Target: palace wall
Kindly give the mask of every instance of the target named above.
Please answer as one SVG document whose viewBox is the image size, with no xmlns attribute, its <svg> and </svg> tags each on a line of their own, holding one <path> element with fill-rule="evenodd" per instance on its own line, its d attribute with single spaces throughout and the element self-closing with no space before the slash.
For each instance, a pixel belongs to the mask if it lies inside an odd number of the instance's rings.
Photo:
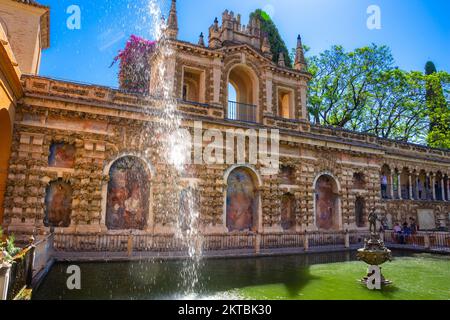
<svg viewBox="0 0 450 320">
<path fill-rule="evenodd" d="M 173 173 L 158 152 L 158 139 L 154 139 L 158 120 L 156 116 L 158 108 L 152 99 L 103 87 L 82 85 L 33 76 L 23 76 L 25 95 L 17 106 L 5 199 L 5 213 L 4 226 L 12 233 L 44 233 L 53 229 L 57 232 L 124 233 L 173 233 L 177 219 L 169 208 L 178 193 L 190 187 L 196 190 L 203 232 L 214 233 L 258 231 L 263 232 L 279 232 L 366 229 L 365 220 L 370 208 L 375 207 L 390 224 L 402 223 L 412 217 L 428 228 L 449 227 L 450 200 L 449 196 L 450 154 L 446 151 L 381 139 L 348 131 L 306 125 L 303 130 L 292 130 L 281 128 L 280 155 L 281 169 L 277 175 L 261 175 L 261 166 L 216 164 L 190 165 L 175 192 L 170 183 Z M 203 129 L 254 128 L 256 126 L 224 119 L 225 111 L 221 105 L 192 104 L 179 101 L 179 108 L 184 114 L 184 126 L 191 128 L 194 120 L 202 120 Z M 382 184 L 382 168 L 388 165 L 392 176 L 396 169 L 408 168 L 409 176 L 425 170 L 433 187 L 426 200 L 410 200 L 413 189 L 413 184 L 395 189 L 397 194 L 389 200 Z M 128 163 L 116 162 L 126 156 Z M 405 179 L 401 176 L 399 185 L 404 186 Z M 136 165 L 140 174 L 132 168 Z"/>
</svg>

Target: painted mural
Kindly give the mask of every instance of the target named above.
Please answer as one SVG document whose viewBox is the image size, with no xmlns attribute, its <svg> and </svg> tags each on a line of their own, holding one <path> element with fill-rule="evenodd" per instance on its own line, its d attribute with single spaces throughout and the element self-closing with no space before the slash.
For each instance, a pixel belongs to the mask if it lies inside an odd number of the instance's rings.
<svg viewBox="0 0 450 320">
<path fill-rule="evenodd" d="M 53 143 L 50 147 L 50 151 L 49 155 L 48 164 L 51 167 L 70 168 L 74 168 L 76 149 L 74 145 L 66 143 Z"/>
<path fill-rule="evenodd" d="M 338 196 L 336 192 L 336 187 L 335 182 L 331 176 L 323 175 L 317 180 L 316 185 L 316 225 L 319 229 L 326 230 L 331 230 L 339 228 L 338 221 Z"/>
<path fill-rule="evenodd" d="M 124 157 L 119 159 L 111 166 L 110 171 L 108 187 L 107 205 L 106 212 L 106 224 L 108 229 L 112 230 L 135 229 L 143 230 L 146 226 L 146 221 L 149 210 L 149 178 L 141 161 L 135 157 Z"/>
<path fill-rule="evenodd" d="M 293 194 L 285 194 L 282 196 L 281 203 L 281 226 L 284 230 L 288 230 L 292 229 L 295 225 L 295 198 Z"/>
<path fill-rule="evenodd" d="M 61 180 L 57 180 L 50 183 L 46 190 L 45 205 L 45 212 L 44 225 L 48 227 L 67 227 L 70 225 L 72 205 L 72 190 L 71 186 L 67 183 Z"/>
<path fill-rule="evenodd" d="M 227 206 L 226 215 L 226 224 L 229 231 L 256 231 L 258 204 L 258 197 L 253 178 L 250 172 L 244 168 L 237 168 L 230 173 L 227 183 L 228 185 L 227 189 L 226 208 Z"/>
</svg>

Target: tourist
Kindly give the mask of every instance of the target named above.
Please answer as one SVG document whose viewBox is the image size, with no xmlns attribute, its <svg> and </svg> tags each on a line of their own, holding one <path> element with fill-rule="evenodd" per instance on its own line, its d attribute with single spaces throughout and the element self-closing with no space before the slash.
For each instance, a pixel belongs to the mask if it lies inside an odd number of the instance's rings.
<svg viewBox="0 0 450 320">
<path fill-rule="evenodd" d="M 403 223 L 402 234 L 403 238 L 402 240 L 402 244 L 406 244 L 410 238 L 411 236 L 411 229 L 407 222 L 406 221 Z"/>
<path fill-rule="evenodd" d="M 395 223 L 393 230 L 394 232 L 394 239 L 396 242 L 400 242 L 400 240 L 402 229 L 399 224 L 400 223 Z"/>
</svg>

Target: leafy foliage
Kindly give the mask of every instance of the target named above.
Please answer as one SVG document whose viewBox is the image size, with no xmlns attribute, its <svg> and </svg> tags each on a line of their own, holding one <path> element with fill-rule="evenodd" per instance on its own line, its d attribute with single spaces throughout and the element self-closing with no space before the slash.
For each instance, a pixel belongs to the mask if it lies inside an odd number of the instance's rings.
<svg viewBox="0 0 450 320">
<path fill-rule="evenodd" d="M 449 127 L 448 114 L 444 109 L 448 107 L 448 99 L 442 99 L 443 95 L 433 95 L 433 100 L 439 99 L 439 103 L 434 103 L 439 112 L 430 113 L 426 105 L 430 103 L 430 90 L 450 75 L 443 73 L 435 73 L 431 75 L 425 75 L 420 72 L 408 72 L 401 70 L 394 66 L 394 60 L 389 47 L 373 45 L 347 52 L 340 46 L 334 46 L 329 50 L 308 59 L 309 70 L 313 75 L 309 88 L 309 110 L 312 122 L 317 124 L 335 126 L 357 131 L 374 134 L 380 137 L 423 144 L 427 141 L 427 137 L 430 119 L 441 124 L 433 139 L 440 143 L 429 145 L 434 146 L 446 147 L 442 142 L 449 138 L 444 129 Z"/>
<path fill-rule="evenodd" d="M 7 262 L 9 262 L 13 261 L 14 256 L 15 256 L 19 253 L 20 253 L 21 249 L 15 246 L 15 239 L 14 235 L 12 235 L 7 238 L 5 243 L 5 238 L 3 232 L 3 231 L 0 227 L 0 263 L 2 259 L 3 260 Z"/>
<path fill-rule="evenodd" d="M 450 149 L 450 74 L 442 72 L 434 72 L 426 76 L 426 102 L 429 120 L 430 120 L 429 130 L 427 138 L 427 141 L 430 146 L 438 148 L 445 148 Z"/>
<path fill-rule="evenodd" d="M 268 14 L 264 10 L 258 9 L 249 15 L 251 19 L 256 16 L 261 22 L 261 31 L 268 36 L 269 42 L 271 47 L 271 51 L 273 55 L 273 60 L 276 64 L 278 61 L 278 56 L 280 52 L 283 52 L 285 59 L 285 63 L 287 67 L 292 67 L 292 61 L 288 50 L 285 43 L 282 38 L 276 26 Z"/>
<path fill-rule="evenodd" d="M 113 61 L 112 65 L 120 59 L 119 78 L 120 88 L 131 92 L 144 94 L 148 93 L 150 82 L 151 67 L 149 62 L 150 56 L 154 53 L 156 46 L 156 41 L 149 41 L 132 34 L 130 38 L 127 42 L 125 49 L 120 51 L 118 55 Z"/>
</svg>

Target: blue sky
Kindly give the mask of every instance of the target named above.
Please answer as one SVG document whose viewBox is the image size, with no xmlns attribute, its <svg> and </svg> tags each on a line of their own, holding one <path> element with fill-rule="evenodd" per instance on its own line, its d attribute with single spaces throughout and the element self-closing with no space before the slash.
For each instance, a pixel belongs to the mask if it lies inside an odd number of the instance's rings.
<svg viewBox="0 0 450 320">
<path fill-rule="evenodd" d="M 297 34 L 301 33 L 304 43 L 311 48 L 309 55 L 317 54 L 338 43 L 349 50 L 372 43 L 389 45 L 398 66 L 406 70 L 423 70 L 426 61 L 430 60 L 434 61 L 438 69 L 450 72 L 450 0 L 444 0 L 225 0 L 178 0 L 179 39 L 197 43 L 200 32 L 208 33 L 208 28 L 216 16 L 220 18 L 226 8 L 242 14 L 244 24 L 248 21 L 248 14 L 259 7 L 270 13 L 288 47 L 295 47 Z M 151 20 L 147 7 L 148 0 L 39 0 L 39 3 L 51 6 L 51 47 L 43 52 L 40 75 L 117 87 L 117 65 L 110 68 L 111 63 L 130 35 L 134 34 L 151 39 Z M 368 18 L 367 9 L 369 5 L 377 5 L 381 10 L 381 30 L 369 30 L 365 24 Z M 78 5 L 81 10 L 81 30 L 71 30 L 67 28 L 66 21 L 69 16 L 66 11 L 70 5 Z M 164 13 L 168 12 L 170 1 L 160 1 Z"/>
</svg>

